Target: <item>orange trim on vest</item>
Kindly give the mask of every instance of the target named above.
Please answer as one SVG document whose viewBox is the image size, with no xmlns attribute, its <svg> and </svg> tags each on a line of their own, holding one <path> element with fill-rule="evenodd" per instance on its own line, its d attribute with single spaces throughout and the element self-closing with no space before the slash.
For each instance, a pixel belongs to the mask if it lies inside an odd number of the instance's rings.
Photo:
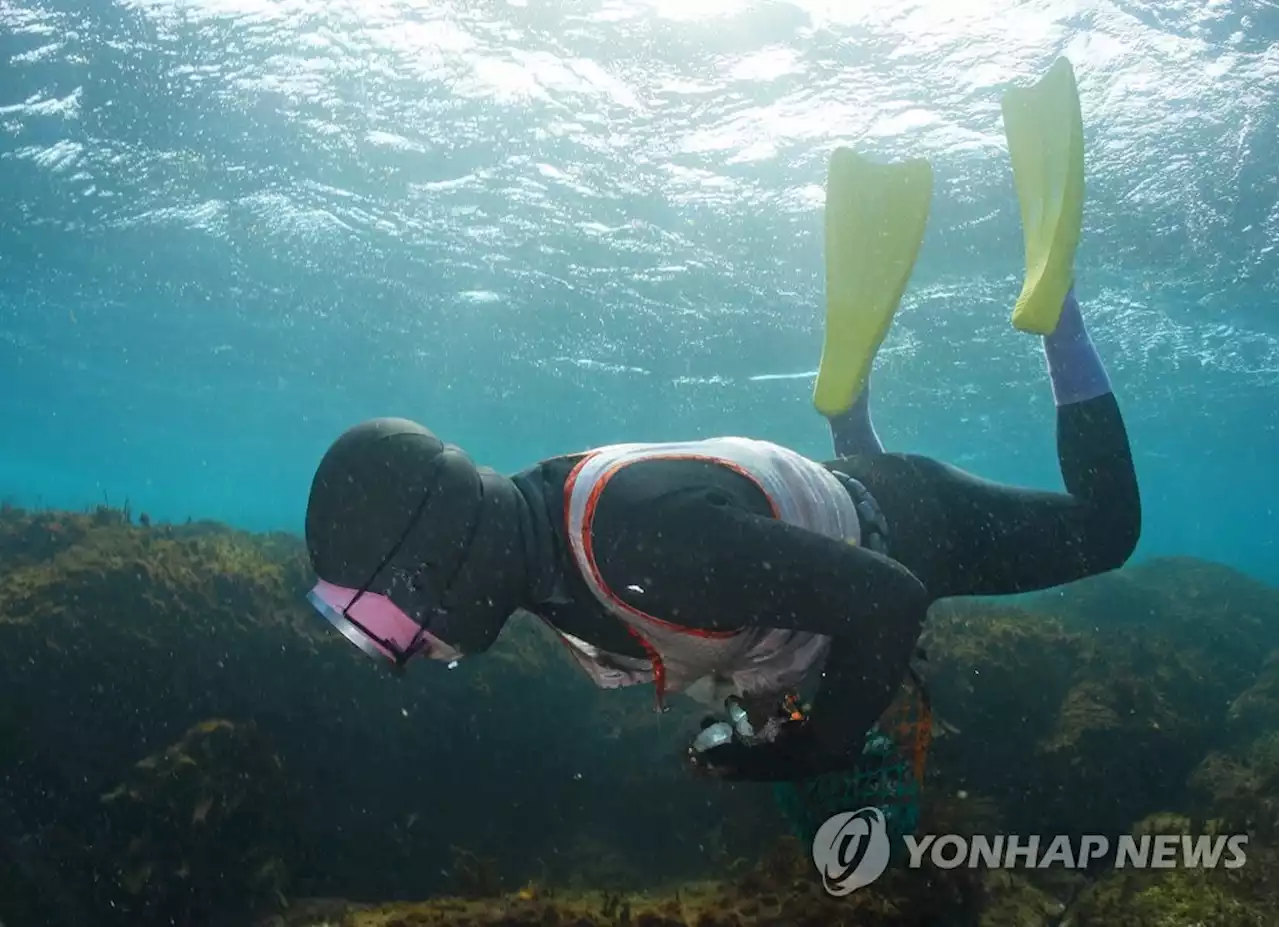
<svg viewBox="0 0 1280 927">
<path fill-rule="evenodd" d="M 627 625 L 627 631 L 637 640 L 648 656 L 654 673 L 655 697 L 656 707 L 659 713 L 665 712 L 666 666 L 659 651 L 633 627 Z"/>
<path fill-rule="evenodd" d="M 599 452 L 593 451 L 583 456 L 581 460 L 573 467 L 566 481 L 563 493 L 563 515 L 567 533 L 572 531 L 571 512 L 571 504 L 572 494 L 581 471 L 586 464 Z"/>
<path fill-rule="evenodd" d="M 609 480 L 626 466 L 639 460 L 618 462 L 601 474 L 584 507 L 581 541 L 588 566 L 597 585 L 615 606 L 633 616 L 675 632 L 708 639 L 728 639 L 742 633 L 742 629 L 723 631 L 692 628 L 658 618 L 632 606 L 617 596 L 604 581 L 595 560 L 592 539 L 592 525 L 599 499 Z M 657 454 L 641 460 L 693 460 L 717 463 L 750 480 L 762 493 L 768 501 L 772 517 L 779 518 L 780 512 L 775 501 L 752 474 L 735 462 L 712 456 L 687 454 Z M 627 627 L 644 648 L 653 667 L 659 708 L 663 709 L 666 672 L 660 653 L 635 628 Z M 566 481 L 564 492 L 564 513 L 566 530 L 572 532 L 571 498 L 582 468 L 600 452 L 594 451 L 584 456 L 574 467 Z"/>
<path fill-rule="evenodd" d="M 619 598 L 605 583 L 596 563 L 593 550 L 592 525 L 599 499 L 609 480 L 626 466 L 637 461 L 617 463 L 603 473 L 589 496 L 584 510 L 581 540 L 589 567 L 596 582 L 614 604 L 633 616 L 653 623 L 671 631 L 709 639 L 726 639 L 740 634 L 743 629 L 723 630 L 712 630 L 693 628 L 664 620 L 636 608 Z M 712 457 L 685 454 L 655 455 L 643 460 L 686 460 L 709 461 L 723 465 L 751 481 L 768 499 L 772 515 L 776 520 L 779 516 L 779 510 L 762 485 L 746 470 L 734 462 Z M 585 458 L 575 470 L 566 486 L 566 500 L 570 497 L 577 475 L 577 469 L 587 462 Z"/>
</svg>

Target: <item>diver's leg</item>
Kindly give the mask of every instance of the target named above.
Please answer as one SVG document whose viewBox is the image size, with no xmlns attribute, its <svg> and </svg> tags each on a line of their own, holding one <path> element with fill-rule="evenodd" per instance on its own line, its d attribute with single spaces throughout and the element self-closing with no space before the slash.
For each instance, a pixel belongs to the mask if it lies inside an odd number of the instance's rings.
<svg viewBox="0 0 1280 927">
<path fill-rule="evenodd" d="M 1056 405 L 1060 409 L 1112 393 L 1111 386 L 1103 364 L 1087 331 L 1073 288 L 1068 291 L 1055 330 L 1043 338 L 1043 347 Z"/>
<path fill-rule="evenodd" d="M 1095 398 L 1111 391 L 1108 376 L 1085 327 L 1074 292 L 1070 291 L 1064 304 L 1057 328 L 1044 339 L 1044 349 L 1055 400 L 1060 407 Z M 884 448 L 873 426 L 869 408 L 869 382 L 860 392 L 852 407 L 841 415 L 828 418 L 835 452 L 838 457 L 884 453 Z"/>
<path fill-rule="evenodd" d="M 1057 329 L 1044 338 L 1044 350 L 1057 408 L 1058 457 L 1066 493 L 1052 493 L 999 485 L 924 458 L 911 458 L 911 495 L 925 503 L 906 501 L 902 491 L 874 492 L 890 523 L 891 555 L 922 578 L 933 597 L 1016 593 L 1051 587 L 1120 567 L 1134 551 L 1140 533 L 1141 517 L 1140 495 L 1124 423 L 1104 369 L 1086 330 L 1073 293 L 1068 294 Z M 912 520 L 903 508 L 925 504 L 935 516 Z"/>
<path fill-rule="evenodd" d="M 835 454 L 839 457 L 845 457 L 857 454 L 884 454 L 884 448 L 872 424 L 869 407 L 869 395 L 870 387 L 868 382 L 863 388 L 851 408 L 842 414 L 828 418 Z"/>
</svg>

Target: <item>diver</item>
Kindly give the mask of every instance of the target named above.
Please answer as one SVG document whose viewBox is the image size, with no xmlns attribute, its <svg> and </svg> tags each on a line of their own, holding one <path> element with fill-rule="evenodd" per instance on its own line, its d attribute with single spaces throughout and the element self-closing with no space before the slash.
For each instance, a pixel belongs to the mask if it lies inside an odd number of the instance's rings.
<svg viewBox="0 0 1280 927">
<path fill-rule="evenodd" d="M 931 602 L 945 597 L 1012 594 L 1044 589 L 1121 567 L 1136 548 L 1141 522 L 1139 491 L 1120 410 L 1075 298 L 1073 266 L 1083 204 L 1083 149 L 1078 97 L 1070 65 L 1061 59 L 1039 84 L 1005 94 L 1004 118 L 1023 221 L 1028 273 L 1012 319 L 1016 328 L 1040 336 L 1056 407 L 1059 462 L 1065 492 L 1040 491 L 990 483 L 931 458 L 884 451 L 871 423 L 868 372 L 901 298 L 922 241 L 933 181 L 927 161 L 878 166 L 843 148 L 830 161 L 826 218 L 827 316 L 814 404 L 830 423 L 837 459 L 818 463 L 777 444 L 734 436 L 665 444 L 619 444 L 544 461 L 511 478 L 475 465 L 464 453 L 410 420 L 377 418 L 339 436 L 317 467 L 305 517 L 308 550 L 318 581 L 308 598 L 353 644 L 399 668 L 415 657 L 454 662 L 486 651 L 511 615 L 523 609 L 547 623 L 601 688 L 652 683 L 660 708 L 667 693 L 681 692 L 728 711 L 731 725 L 705 723 L 688 750 L 695 770 L 730 779 L 785 782 L 855 767 L 867 733 L 889 706 L 910 668 Z M 807 714 L 776 711 L 804 687 L 815 694 Z"/>
</svg>

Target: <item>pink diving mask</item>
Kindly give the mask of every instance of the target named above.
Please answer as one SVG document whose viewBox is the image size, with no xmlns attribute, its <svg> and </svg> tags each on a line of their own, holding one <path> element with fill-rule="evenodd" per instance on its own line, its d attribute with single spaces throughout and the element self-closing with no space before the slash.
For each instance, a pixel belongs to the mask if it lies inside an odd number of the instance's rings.
<svg viewBox="0 0 1280 927">
<path fill-rule="evenodd" d="M 433 660 L 455 661 L 462 655 L 411 618 L 388 598 L 382 595 L 331 584 L 321 579 L 308 594 L 307 598 L 321 615 L 362 651 L 373 658 L 389 660 L 396 668 L 400 668 L 419 653 Z"/>
</svg>

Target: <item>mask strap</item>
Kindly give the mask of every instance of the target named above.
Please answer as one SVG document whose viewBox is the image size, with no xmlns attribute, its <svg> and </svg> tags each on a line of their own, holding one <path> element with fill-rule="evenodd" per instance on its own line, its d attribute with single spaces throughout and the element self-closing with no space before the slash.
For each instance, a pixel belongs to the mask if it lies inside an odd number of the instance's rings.
<svg viewBox="0 0 1280 927">
<path fill-rule="evenodd" d="M 395 663 L 398 668 L 422 650 L 426 640 L 426 629 L 419 623 L 419 629 L 408 646 L 403 650 L 373 634 L 350 614 L 350 610 L 371 587 L 378 577 L 397 555 L 418 523 L 432 494 L 430 486 L 435 473 L 444 466 L 444 452 L 436 457 L 423 477 L 428 486 L 398 539 L 343 609 L 342 616 L 371 638 L 395 655 Z"/>
</svg>

